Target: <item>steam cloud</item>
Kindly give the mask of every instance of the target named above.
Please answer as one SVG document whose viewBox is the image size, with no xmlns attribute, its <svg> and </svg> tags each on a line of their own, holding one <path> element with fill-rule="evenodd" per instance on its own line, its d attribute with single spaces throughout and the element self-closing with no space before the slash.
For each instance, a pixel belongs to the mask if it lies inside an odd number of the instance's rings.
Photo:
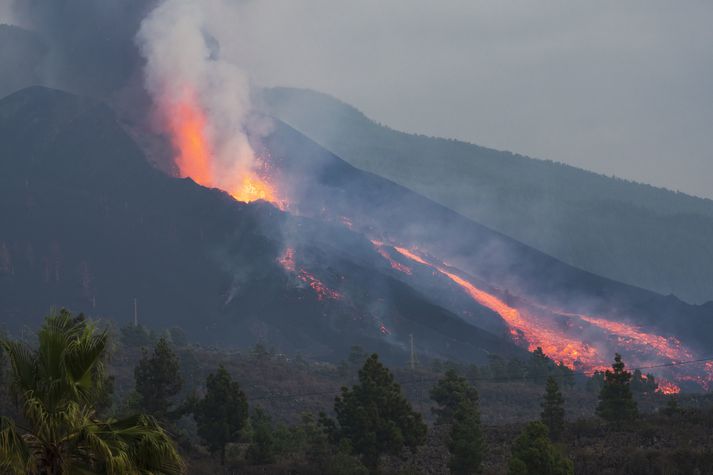
<svg viewBox="0 0 713 475">
<path fill-rule="evenodd" d="M 195 104 L 200 110 L 202 131 L 209 147 L 210 163 L 209 183 L 202 184 L 230 190 L 245 172 L 249 172 L 254 165 L 255 156 L 246 133 L 246 128 L 250 109 L 250 84 L 247 76 L 238 66 L 221 58 L 219 52 L 219 25 L 226 21 L 235 21 L 237 17 L 236 6 L 238 2 L 230 2 L 226 0 L 164 0 L 142 22 L 137 35 L 137 43 L 141 53 L 146 60 L 145 73 L 145 85 L 154 100 L 160 124 L 165 124 L 171 119 L 170 115 L 188 104 Z"/>
</svg>

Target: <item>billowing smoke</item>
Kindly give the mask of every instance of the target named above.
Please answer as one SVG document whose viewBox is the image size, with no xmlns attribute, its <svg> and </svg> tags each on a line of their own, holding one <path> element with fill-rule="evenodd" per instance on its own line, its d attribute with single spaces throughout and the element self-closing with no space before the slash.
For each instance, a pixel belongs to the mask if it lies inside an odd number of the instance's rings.
<svg viewBox="0 0 713 475">
<path fill-rule="evenodd" d="M 137 43 L 146 61 L 145 72 L 146 87 L 154 100 L 158 120 L 170 136 L 178 154 L 177 163 L 182 175 L 190 176 L 203 185 L 216 187 L 231 191 L 253 165 L 255 157 L 245 132 L 246 119 L 250 109 L 250 86 L 247 76 L 235 65 L 220 58 L 219 39 L 213 36 L 212 14 L 230 15 L 232 9 L 230 3 L 220 0 L 165 0 L 142 21 L 137 37 Z"/>
<path fill-rule="evenodd" d="M 160 126 L 170 137 L 176 152 L 175 160 L 182 176 L 189 176 L 203 185 L 221 188 L 246 201 L 260 198 L 269 199 L 265 192 L 257 189 L 258 184 L 254 183 L 257 170 L 256 158 L 246 133 L 246 125 L 250 110 L 250 84 L 247 76 L 238 66 L 221 58 L 219 49 L 220 41 L 217 25 L 229 17 L 234 21 L 236 3 L 222 0 L 164 0 L 142 21 L 137 37 L 137 43 L 146 61 L 145 72 L 146 87 L 154 100 L 157 120 Z"/>
</svg>

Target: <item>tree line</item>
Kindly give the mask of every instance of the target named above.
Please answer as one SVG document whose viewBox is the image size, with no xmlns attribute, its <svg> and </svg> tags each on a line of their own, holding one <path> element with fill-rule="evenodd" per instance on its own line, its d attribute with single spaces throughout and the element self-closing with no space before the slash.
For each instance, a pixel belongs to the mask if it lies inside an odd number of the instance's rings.
<svg viewBox="0 0 713 475">
<path fill-rule="evenodd" d="M 137 473 L 180 474 L 187 469 L 173 434 L 175 420 L 190 415 L 207 449 L 225 465 L 228 446 L 242 440 L 250 440 L 244 455 L 247 464 L 273 464 L 282 440 L 268 413 L 256 406 L 250 410 L 248 397 L 222 364 L 207 376 L 202 392 L 175 403 L 182 384 L 179 360 L 166 337 L 158 338 L 151 351 L 145 350 L 134 370 L 135 392 L 118 412 L 108 413 L 114 381 L 106 372 L 108 334 L 80 315 L 76 317 L 64 310 L 48 317 L 38 332 L 36 345 L 2 338 L 3 359 L 9 363 L 9 374 L 1 380 L 8 386 L 18 409 L 16 416 L 0 418 L 0 471 L 6 473 L 59 474 L 84 473 Z M 373 354 L 352 354 L 350 364 L 361 364 L 356 381 L 336 395 L 331 414 L 305 415 L 301 424 L 292 431 L 303 439 L 308 460 L 322 473 L 378 473 L 385 455 L 401 456 L 426 444 L 428 428 L 421 414 L 413 409 L 390 370 Z M 453 474 L 479 473 L 488 447 L 484 439 L 477 388 L 455 368 L 449 368 L 430 390 L 435 424 L 447 430 L 448 467 Z M 509 474 L 573 474 L 573 465 L 558 444 L 565 428 L 564 399 L 556 375 L 542 373 L 546 380 L 540 420 L 529 423 L 512 443 Z M 622 424 L 639 416 L 631 390 L 632 376 L 617 353 L 612 369 L 603 373 L 596 414 L 612 424 Z M 545 363 L 541 349 L 533 353 L 535 367 Z"/>
</svg>

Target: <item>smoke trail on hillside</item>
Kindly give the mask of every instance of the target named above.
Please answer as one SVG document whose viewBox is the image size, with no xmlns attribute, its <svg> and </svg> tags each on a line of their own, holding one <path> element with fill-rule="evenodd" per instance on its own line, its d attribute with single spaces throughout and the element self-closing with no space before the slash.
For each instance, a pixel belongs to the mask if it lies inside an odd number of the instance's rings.
<svg viewBox="0 0 713 475">
<path fill-rule="evenodd" d="M 220 0 L 164 0 L 142 21 L 137 37 L 137 43 L 145 61 L 145 84 L 155 103 L 156 118 L 160 129 L 170 136 L 176 153 L 175 160 L 181 176 L 189 176 L 202 185 L 222 188 L 243 201 L 258 199 L 275 200 L 271 189 L 261 186 L 257 161 L 246 132 L 250 108 L 250 84 L 247 76 L 238 66 L 221 58 L 219 51 L 220 38 L 215 37 L 216 24 L 225 20 L 235 21 L 237 3 Z"/>
</svg>

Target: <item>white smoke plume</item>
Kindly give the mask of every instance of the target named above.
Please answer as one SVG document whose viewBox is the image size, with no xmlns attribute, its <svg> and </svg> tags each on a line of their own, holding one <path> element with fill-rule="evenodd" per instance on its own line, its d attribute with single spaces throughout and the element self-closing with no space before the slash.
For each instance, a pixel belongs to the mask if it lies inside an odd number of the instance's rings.
<svg viewBox="0 0 713 475">
<path fill-rule="evenodd" d="M 145 61 L 145 84 L 156 105 L 159 119 L 170 120 L 168 116 L 187 103 L 196 103 L 200 107 L 204 123 L 203 131 L 210 151 L 210 178 L 196 179 L 204 185 L 218 187 L 229 191 L 234 188 L 244 174 L 254 167 L 255 156 L 245 132 L 247 118 L 251 108 L 250 99 L 250 84 L 247 75 L 236 65 L 221 58 L 218 50 L 221 40 L 219 31 L 227 31 L 219 26 L 231 21 L 233 27 L 238 27 L 237 2 L 224 0 L 164 0 L 142 21 L 137 37 L 137 43 Z"/>
</svg>

